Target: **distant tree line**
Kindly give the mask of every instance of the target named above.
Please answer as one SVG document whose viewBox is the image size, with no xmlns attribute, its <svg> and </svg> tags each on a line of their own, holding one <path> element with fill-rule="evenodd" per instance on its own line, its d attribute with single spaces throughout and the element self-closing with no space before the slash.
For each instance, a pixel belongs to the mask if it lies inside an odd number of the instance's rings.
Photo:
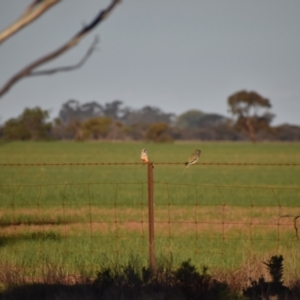
<svg viewBox="0 0 300 300">
<path fill-rule="evenodd" d="M 50 123 L 48 111 L 37 107 L 32 109 L 26 108 L 19 117 L 10 119 L 0 127 L 0 138 L 7 140 L 75 140 L 81 141 L 86 140 L 145 140 L 157 142 L 171 142 L 175 140 L 249 140 L 253 142 L 265 140 L 300 141 L 300 127 L 286 124 L 279 126 L 270 126 L 274 116 L 269 110 L 272 106 L 269 100 L 252 91 L 248 92 L 243 90 L 235 93 L 228 97 L 227 101 L 229 110 L 232 114 L 232 118 L 213 113 L 205 113 L 199 110 L 189 110 L 177 116 L 172 113 L 166 113 L 157 107 L 145 106 L 140 109 L 135 109 L 125 106 L 122 101 L 116 100 L 103 104 L 94 101 L 82 104 L 78 101 L 73 99 L 69 100 L 62 105 L 57 117 Z"/>
</svg>

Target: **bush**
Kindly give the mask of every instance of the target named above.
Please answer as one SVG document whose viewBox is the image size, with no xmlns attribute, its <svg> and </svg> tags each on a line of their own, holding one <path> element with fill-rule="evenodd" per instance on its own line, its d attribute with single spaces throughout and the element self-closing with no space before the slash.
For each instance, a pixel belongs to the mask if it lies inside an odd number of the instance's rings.
<svg viewBox="0 0 300 300">
<path fill-rule="evenodd" d="M 269 299 L 270 297 L 277 296 L 276 300 L 277 299 L 291 299 L 291 291 L 287 287 L 283 285 L 282 276 L 283 278 L 283 258 L 280 254 L 280 256 L 273 256 L 266 262 L 264 262 L 271 277 L 271 281 L 266 281 L 262 275 L 258 280 L 252 280 L 250 277 L 251 286 L 244 291 L 244 295 L 249 299 L 257 300 L 262 299 Z"/>
<path fill-rule="evenodd" d="M 166 123 L 162 122 L 158 122 L 158 123 L 151 124 L 148 128 L 147 132 L 146 133 L 146 140 L 163 143 L 161 142 L 172 142 L 173 140 L 169 134 L 168 135 L 169 125 Z"/>
<path fill-rule="evenodd" d="M 202 273 L 199 273 L 189 260 L 183 262 L 177 270 L 173 271 L 160 266 L 153 272 L 147 268 L 142 268 L 141 272 L 131 263 L 120 268 L 121 272 L 114 273 L 109 269 L 104 269 L 98 273 L 94 283 L 103 299 L 157 299 L 157 297 L 161 299 L 212 299 L 242 299 L 236 294 L 232 293 L 226 283 L 219 282 L 211 277 L 207 272 L 207 268 L 203 266 Z"/>
</svg>

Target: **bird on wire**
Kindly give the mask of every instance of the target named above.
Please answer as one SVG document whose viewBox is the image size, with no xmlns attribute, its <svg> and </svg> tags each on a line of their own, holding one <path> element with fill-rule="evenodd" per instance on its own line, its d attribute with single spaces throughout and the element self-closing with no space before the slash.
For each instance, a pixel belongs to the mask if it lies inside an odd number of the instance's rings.
<svg viewBox="0 0 300 300">
<path fill-rule="evenodd" d="M 189 157 L 187 162 L 185 164 L 186 166 L 182 174 L 183 175 L 185 171 L 190 165 L 195 164 L 198 160 L 200 156 L 201 152 L 201 150 L 197 149 L 189 156 Z"/>
<path fill-rule="evenodd" d="M 149 160 L 148 153 L 146 149 L 142 149 L 140 159 L 141 157 L 142 162 L 145 164 L 149 162 Z"/>
</svg>

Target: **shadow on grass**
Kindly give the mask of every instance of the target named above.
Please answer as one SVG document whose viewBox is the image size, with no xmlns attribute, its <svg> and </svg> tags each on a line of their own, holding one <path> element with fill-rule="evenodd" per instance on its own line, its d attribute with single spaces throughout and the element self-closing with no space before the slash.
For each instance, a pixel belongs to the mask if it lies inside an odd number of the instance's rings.
<svg viewBox="0 0 300 300">
<path fill-rule="evenodd" d="M 9 244 L 14 244 L 21 241 L 47 241 L 45 240 L 52 241 L 60 241 L 62 238 L 60 234 L 51 231 L 47 232 L 36 231 L 36 232 L 25 233 L 10 235 L 0 236 L 0 247 L 3 247 Z"/>
<path fill-rule="evenodd" d="M 1 295 L 1 299 L 10 300 L 27 300 L 53 299 L 58 300 L 75 299 L 88 300 L 105 299 L 128 299 L 132 300 L 145 299 L 172 299 L 176 300 L 187 299 L 245 299 L 231 291 L 226 283 L 215 280 L 207 273 L 207 268 L 203 267 L 202 272 L 198 272 L 189 260 L 182 263 L 180 267 L 176 270 L 172 270 L 164 267 L 157 268 L 155 272 L 151 272 L 148 268 L 141 268 L 131 263 L 125 265 L 116 270 L 105 268 L 98 272 L 96 278 L 92 281 L 78 282 L 71 284 L 56 283 L 64 278 L 56 278 L 52 284 L 44 283 L 25 284 L 16 286 L 12 285 L 8 287 Z"/>
<path fill-rule="evenodd" d="M 9 288 L 8 290 L 2 293 L 0 299 L 7 300 L 44 300 L 48 299 L 65 300 L 69 299 L 80 300 L 87 300 L 100 299 L 97 295 L 97 291 L 92 285 L 84 284 L 67 285 L 61 284 L 46 284 L 32 284 L 14 287 Z"/>
<path fill-rule="evenodd" d="M 64 221 L 60 220 L 36 220 L 29 218 L 22 220 L 14 220 L 16 221 L 6 220 L 4 219 L 0 220 L 0 228 L 6 228 L 12 226 L 17 226 L 26 225 L 24 226 L 33 225 L 39 226 L 52 225 L 64 225 L 73 223 L 76 221 L 68 220 Z"/>
</svg>

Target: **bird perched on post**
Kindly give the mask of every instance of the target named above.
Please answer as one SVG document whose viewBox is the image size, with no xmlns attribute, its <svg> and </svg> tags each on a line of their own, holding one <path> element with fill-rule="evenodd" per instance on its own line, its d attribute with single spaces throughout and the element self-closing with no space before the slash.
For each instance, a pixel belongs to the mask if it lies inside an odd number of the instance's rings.
<svg viewBox="0 0 300 300">
<path fill-rule="evenodd" d="M 146 149 L 142 149 L 140 159 L 141 157 L 141 159 L 144 164 L 149 162 L 148 153 Z"/>
<path fill-rule="evenodd" d="M 186 167 L 183 172 L 182 174 L 184 173 L 187 168 L 191 165 L 196 163 L 198 160 L 200 156 L 201 152 L 201 150 L 197 149 L 190 155 L 191 156 L 187 159 L 189 160 L 185 163 Z"/>
</svg>

